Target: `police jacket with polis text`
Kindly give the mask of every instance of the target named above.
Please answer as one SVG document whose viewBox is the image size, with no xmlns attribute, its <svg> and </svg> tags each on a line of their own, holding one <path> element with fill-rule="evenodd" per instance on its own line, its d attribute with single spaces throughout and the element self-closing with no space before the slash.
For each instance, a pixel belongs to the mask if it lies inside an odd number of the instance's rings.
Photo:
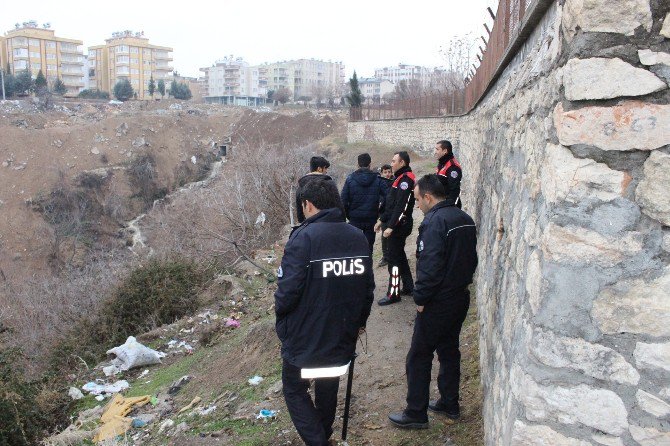
<svg viewBox="0 0 670 446">
<path fill-rule="evenodd" d="M 413 296 L 415 303 L 420 306 L 427 305 L 441 305 L 448 304 L 450 300 L 460 296 L 472 280 L 478 261 L 476 249 L 476 228 L 474 222 L 470 216 L 445 200 L 435 205 L 425 216 L 420 226 L 417 241 L 417 255 L 416 278 Z"/>
<path fill-rule="evenodd" d="M 446 154 L 438 160 L 438 165 L 436 169 L 437 175 L 444 187 L 447 194 L 447 203 L 455 203 L 460 195 L 460 186 L 462 178 L 462 169 L 459 163 L 456 159 L 453 154 Z"/>
<path fill-rule="evenodd" d="M 379 219 L 384 225 L 384 226 L 393 230 L 392 236 L 408 236 L 411 232 L 413 223 L 412 214 L 415 201 L 413 191 L 415 184 L 415 176 L 409 166 L 405 166 L 396 171 L 394 180 L 391 186 L 388 190 L 384 203 L 384 211 Z"/>
<path fill-rule="evenodd" d="M 292 232 L 286 245 L 278 275 L 278 288 L 275 294 L 276 331 L 282 344 L 282 357 L 295 367 L 323 367 L 345 365 L 354 354 L 359 327 L 365 327 L 371 308 L 375 284 L 368 242 L 362 231 L 346 223 L 341 209 L 331 208 L 322 211 L 306 220 Z"/>
</svg>

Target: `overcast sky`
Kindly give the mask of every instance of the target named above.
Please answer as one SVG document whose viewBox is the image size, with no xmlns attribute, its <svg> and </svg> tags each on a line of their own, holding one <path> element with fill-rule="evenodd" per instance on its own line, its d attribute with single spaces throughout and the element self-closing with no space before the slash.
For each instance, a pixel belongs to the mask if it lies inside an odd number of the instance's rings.
<svg viewBox="0 0 670 446">
<path fill-rule="evenodd" d="M 185 76 L 200 76 L 199 68 L 209 66 L 225 56 L 242 57 L 251 64 L 303 58 L 312 58 L 345 62 L 347 77 L 355 70 L 361 76 L 372 76 L 374 68 L 405 63 L 432 67 L 443 65 L 439 51 L 453 36 L 473 32 L 476 37 L 486 32 L 482 24 L 492 22 L 486 10 L 487 5 L 496 11 L 498 0 L 415 0 L 400 2 L 343 0 L 334 2 L 295 0 L 270 2 L 266 0 L 235 0 L 176 2 L 146 0 L 102 2 L 67 0 L 34 0 L 26 4 L 7 0 L 3 6 L 0 18 L 0 29 L 3 34 L 14 28 L 14 24 L 34 20 L 41 24 L 49 22 L 59 37 L 83 40 L 85 54 L 89 46 L 102 44 L 115 31 L 129 30 L 143 31 L 151 44 L 173 47 L 174 70 Z"/>
</svg>

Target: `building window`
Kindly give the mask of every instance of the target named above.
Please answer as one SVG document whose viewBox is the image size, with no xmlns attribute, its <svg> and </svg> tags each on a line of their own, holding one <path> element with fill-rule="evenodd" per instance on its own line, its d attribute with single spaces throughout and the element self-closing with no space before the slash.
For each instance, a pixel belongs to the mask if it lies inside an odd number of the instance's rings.
<svg viewBox="0 0 670 446">
<path fill-rule="evenodd" d="M 89 71 L 89 77 L 95 77 L 95 70 L 94 68 L 90 68 Z"/>
<path fill-rule="evenodd" d="M 55 65 L 49 65 L 48 63 L 47 68 L 47 70 L 50 71 L 57 71 L 57 66 Z"/>
<path fill-rule="evenodd" d="M 46 44 L 46 48 L 52 48 L 50 49 L 56 48 L 56 42 L 52 41 L 47 41 Z"/>
<path fill-rule="evenodd" d="M 135 47 L 130 47 L 130 53 L 133 54 L 138 54 L 139 52 L 139 48 Z"/>
<path fill-rule="evenodd" d="M 128 67 L 118 67 L 116 71 L 117 75 L 122 75 L 127 74 L 125 75 L 129 74 L 129 70 Z"/>
<path fill-rule="evenodd" d="M 139 75 L 139 71 L 138 69 L 134 69 L 134 68 L 130 70 L 130 73 L 133 74 Z"/>
<path fill-rule="evenodd" d="M 116 58 L 116 62 L 119 63 L 128 63 L 129 61 L 129 57 L 127 56 L 117 56 Z"/>
<path fill-rule="evenodd" d="M 135 65 L 139 64 L 139 60 L 136 58 L 131 58 L 130 61 L 130 63 Z"/>
<path fill-rule="evenodd" d="M 56 59 L 56 54 L 52 53 L 47 53 L 46 55 L 46 59 Z"/>
<path fill-rule="evenodd" d="M 14 65 L 14 69 L 17 70 L 23 70 L 27 68 L 27 61 L 23 60 L 19 60 L 21 61 L 15 61 Z"/>
<path fill-rule="evenodd" d="M 29 44 L 30 46 L 39 47 L 40 45 L 40 41 L 36 39 L 29 39 Z"/>
<path fill-rule="evenodd" d="M 96 51 L 94 50 L 90 51 L 88 53 L 89 58 L 96 58 Z"/>
<path fill-rule="evenodd" d="M 117 52 L 120 53 L 128 53 L 129 49 L 130 48 L 126 45 L 118 45 L 116 48 Z"/>
<path fill-rule="evenodd" d="M 41 57 L 40 52 L 32 52 L 31 50 L 30 55 L 30 57 L 33 58 L 39 58 Z"/>
<path fill-rule="evenodd" d="M 17 37 L 12 39 L 13 45 L 18 46 L 23 46 L 27 45 L 28 41 L 25 37 Z"/>
<path fill-rule="evenodd" d="M 27 49 L 23 48 L 15 48 L 13 51 L 14 58 L 15 57 L 26 57 L 28 56 L 28 52 Z"/>
</svg>

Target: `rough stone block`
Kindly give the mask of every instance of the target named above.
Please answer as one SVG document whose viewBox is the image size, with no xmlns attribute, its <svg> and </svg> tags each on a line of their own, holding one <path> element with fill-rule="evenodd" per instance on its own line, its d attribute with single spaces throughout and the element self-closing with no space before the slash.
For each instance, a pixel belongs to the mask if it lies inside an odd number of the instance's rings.
<svg viewBox="0 0 670 446">
<path fill-rule="evenodd" d="M 580 144 L 595 146 L 603 150 L 625 151 L 634 149 L 643 150 L 652 150 L 670 144 L 670 105 L 661 105 L 646 103 L 638 101 L 626 101 L 618 105 L 611 107 L 586 107 L 579 109 L 565 112 L 561 103 L 557 105 L 554 111 L 554 122 L 560 143 L 565 146 Z"/>
<path fill-rule="evenodd" d="M 521 370 L 519 366 L 514 366 L 511 379 L 513 393 L 525 407 L 527 419 L 531 421 L 553 421 L 565 424 L 580 424 L 591 427 L 615 436 L 619 436 L 628 429 L 627 411 L 621 398 L 612 391 L 601 389 L 596 389 L 583 384 L 575 387 L 565 387 L 539 384 Z"/>
<path fill-rule="evenodd" d="M 654 52 L 648 48 L 643 50 L 638 50 L 638 55 L 641 63 L 648 66 L 657 65 L 659 64 L 670 65 L 670 54 L 663 52 Z"/>
<path fill-rule="evenodd" d="M 592 443 L 583 440 L 567 437 L 559 433 L 547 426 L 541 425 L 528 425 L 518 420 L 514 424 L 511 446 L 588 446 Z"/>
<path fill-rule="evenodd" d="M 652 428 L 645 428 L 631 424 L 630 429 L 631 436 L 641 446 L 666 446 L 670 445 L 670 432 L 662 432 Z"/>
<path fill-rule="evenodd" d="M 548 331 L 537 330 L 534 334 L 530 349 L 531 353 L 542 363 L 550 367 L 576 370 L 594 378 L 617 382 L 622 384 L 637 385 L 640 378 L 639 373 L 617 352 L 607 347 L 587 342 L 581 339 L 557 336 Z"/>
<path fill-rule="evenodd" d="M 644 175 L 637 187 L 636 192 L 636 200 L 640 205 L 644 213 L 670 227 L 670 192 L 668 188 L 670 184 L 670 155 L 665 153 L 654 151 L 645 162 L 644 167 Z"/>
<path fill-rule="evenodd" d="M 625 446 L 621 438 L 617 437 L 613 437 L 601 434 L 593 434 L 592 439 L 597 443 L 606 446 Z"/>
<path fill-rule="evenodd" d="M 563 29 L 568 39 L 574 36 L 580 29 L 585 32 L 604 32 L 630 35 L 641 25 L 647 30 L 651 29 L 652 23 L 652 15 L 649 0 L 619 0 L 615 1 L 601 0 L 566 0 L 563 12 Z"/>
<path fill-rule="evenodd" d="M 564 69 L 564 78 L 565 96 L 570 101 L 607 99 L 626 96 L 641 96 L 667 88 L 666 83 L 645 69 L 635 67 L 618 58 L 591 58 L 589 59 L 570 59 Z"/>
<path fill-rule="evenodd" d="M 670 414 L 670 405 L 653 395 L 642 390 L 638 390 L 636 394 L 637 402 L 640 408 L 649 413 L 657 417 L 664 417 Z"/>
<path fill-rule="evenodd" d="M 653 344 L 637 342 L 634 352 L 634 356 L 637 367 L 653 371 L 659 369 L 670 372 L 670 343 L 657 343 Z"/>
<path fill-rule="evenodd" d="M 670 387 L 669 387 L 662 389 L 659 394 L 660 394 L 661 397 L 667 400 L 670 400 Z"/>
<path fill-rule="evenodd" d="M 670 12 L 668 13 L 667 13 L 665 18 L 663 22 L 662 28 L 659 34 L 667 38 L 670 38 Z"/>
<path fill-rule="evenodd" d="M 607 334 L 630 333 L 644 334 L 654 336 L 670 336 L 670 276 L 670 267 L 666 267 L 660 276 L 655 279 L 648 281 L 641 279 L 623 281 L 602 290 L 593 305 L 592 314 L 595 323 L 602 332 Z"/>
<path fill-rule="evenodd" d="M 545 256 L 545 260 L 550 260 L 558 263 L 569 264 L 573 266 L 597 265 L 605 267 L 611 267 L 618 264 L 628 257 L 639 253 L 643 247 L 643 239 L 642 234 L 635 232 L 629 232 L 617 237 L 606 236 L 584 228 L 573 226 L 562 227 L 550 222 L 546 227 L 541 243 L 542 250 Z"/>
<path fill-rule="evenodd" d="M 576 158 L 569 149 L 559 145 L 548 144 L 546 148 L 546 158 L 541 176 L 541 188 L 546 201 L 552 203 L 563 201 L 578 203 L 590 198 L 594 198 L 604 201 L 610 201 L 622 195 L 624 187 L 625 176 L 623 172 L 610 169 L 607 165 L 588 159 Z"/>
</svg>

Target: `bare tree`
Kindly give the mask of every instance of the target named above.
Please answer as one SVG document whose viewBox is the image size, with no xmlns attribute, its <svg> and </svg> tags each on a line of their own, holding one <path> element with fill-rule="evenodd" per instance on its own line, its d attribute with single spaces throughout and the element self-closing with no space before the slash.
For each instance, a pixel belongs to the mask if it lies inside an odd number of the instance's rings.
<svg viewBox="0 0 670 446">
<path fill-rule="evenodd" d="M 310 91 L 311 96 L 316 102 L 317 108 L 320 108 L 324 99 L 326 96 L 327 89 L 326 85 L 322 84 L 315 84 L 311 86 Z"/>
<path fill-rule="evenodd" d="M 283 105 L 287 103 L 291 98 L 293 94 L 291 90 L 285 87 L 279 87 L 273 94 L 272 99 L 277 102 L 281 103 Z"/>
<path fill-rule="evenodd" d="M 456 36 L 440 49 L 440 53 L 444 60 L 446 68 L 445 79 L 445 85 L 447 89 L 451 94 L 452 104 L 452 112 L 455 108 L 455 98 L 457 94 L 465 89 L 467 76 L 476 54 L 474 48 L 476 44 L 476 40 L 473 34 L 469 33 L 461 36 Z"/>
</svg>

